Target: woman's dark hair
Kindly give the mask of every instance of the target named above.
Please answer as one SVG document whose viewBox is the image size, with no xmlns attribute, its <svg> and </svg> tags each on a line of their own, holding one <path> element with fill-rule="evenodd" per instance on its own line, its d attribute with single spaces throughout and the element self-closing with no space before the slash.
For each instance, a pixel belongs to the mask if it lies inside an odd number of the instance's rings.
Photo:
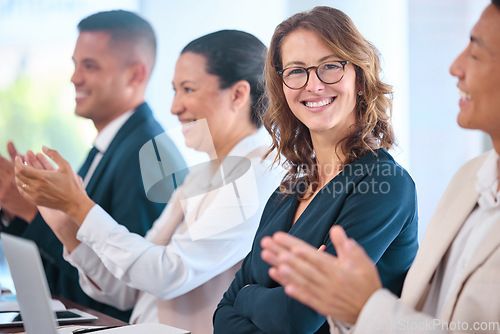
<svg viewBox="0 0 500 334">
<path fill-rule="evenodd" d="M 229 87 L 241 80 L 245 80 L 250 84 L 251 92 L 251 120 L 258 128 L 261 124 L 261 116 L 267 107 L 267 99 L 264 95 L 265 89 L 263 72 L 267 50 L 266 46 L 258 39 L 254 36 L 246 32 L 235 30 L 223 30 L 205 35 L 192 41 L 182 50 L 181 54 L 189 52 L 204 56 L 207 62 L 207 73 L 215 75 L 219 78 L 219 88 L 224 89 Z"/>
<path fill-rule="evenodd" d="M 500 0 L 493 0 L 491 1 L 493 5 L 495 5 L 499 10 L 500 8 Z"/>
</svg>

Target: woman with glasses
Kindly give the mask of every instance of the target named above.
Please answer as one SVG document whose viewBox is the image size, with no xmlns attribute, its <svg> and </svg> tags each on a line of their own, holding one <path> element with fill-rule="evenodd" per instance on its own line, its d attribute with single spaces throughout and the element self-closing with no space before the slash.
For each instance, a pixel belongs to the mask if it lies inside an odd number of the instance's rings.
<svg viewBox="0 0 500 334">
<path fill-rule="evenodd" d="M 272 38 L 266 62 L 266 83 L 270 97 L 270 104 L 264 116 L 264 124 L 274 140 L 269 153 L 275 150 L 279 153 L 275 161 L 284 163 L 288 170 L 278 191 L 273 194 L 266 205 L 252 249 L 218 307 L 214 316 L 215 333 L 328 333 L 328 324 L 325 317 L 286 295 L 283 287 L 271 279 L 268 273 L 270 267 L 261 257 L 261 239 L 278 231 L 284 231 L 307 242 L 322 251 L 336 254 L 329 237 L 329 230 L 334 225 L 342 225 L 348 236 L 359 242 L 377 265 L 383 285 L 394 293 L 399 295 L 407 271 L 417 251 L 417 206 L 415 185 L 408 173 L 396 163 L 387 150 L 393 146 L 395 140 L 390 122 L 391 103 L 391 87 L 380 80 L 379 56 L 375 47 L 362 36 L 349 18 L 341 11 L 328 7 L 317 7 L 310 11 L 297 14 L 282 22 L 276 29 Z"/>
</svg>

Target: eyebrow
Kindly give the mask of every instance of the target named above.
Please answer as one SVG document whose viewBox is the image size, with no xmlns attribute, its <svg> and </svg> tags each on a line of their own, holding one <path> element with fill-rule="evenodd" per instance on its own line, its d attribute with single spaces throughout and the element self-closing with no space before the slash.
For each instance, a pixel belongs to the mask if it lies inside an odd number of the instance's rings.
<svg viewBox="0 0 500 334">
<path fill-rule="evenodd" d="M 305 66 L 305 63 L 300 61 L 293 61 L 284 65 L 284 68 L 289 67 L 294 65 L 299 66 Z M 333 54 L 320 58 L 318 62 L 321 63 L 325 61 L 330 59 L 331 58 L 338 58 L 338 56 Z"/>
<path fill-rule="evenodd" d="M 476 36 L 472 35 L 471 34 L 470 41 L 472 43 L 474 43 L 483 48 L 487 49 L 486 46 L 486 45 L 482 39 Z"/>
<path fill-rule="evenodd" d="M 87 63 L 91 62 L 94 63 L 98 63 L 98 61 L 97 60 L 93 58 L 88 57 L 86 58 L 80 59 L 79 62 L 82 63 Z M 78 61 L 73 57 L 71 58 L 74 63 L 75 63 Z"/>
<path fill-rule="evenodd" d="M 190 80 L 183 80 L 185 81 L 181 81 L 179 84 L 180 88 L 181 87 L 187 83 L 195 84 L 194 83 L 194 81 Z M 173 82 L 172 80 L 172 85 L 175 86 L 174 80 Z"/>
</svg>

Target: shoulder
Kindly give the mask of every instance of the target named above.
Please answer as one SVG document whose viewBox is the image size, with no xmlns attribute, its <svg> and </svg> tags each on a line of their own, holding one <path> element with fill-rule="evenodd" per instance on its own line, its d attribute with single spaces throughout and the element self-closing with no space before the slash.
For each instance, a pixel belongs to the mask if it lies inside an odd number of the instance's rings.
<svg viewBox="0 0 500 334">
<path fill-rule="evenodd" d="M 368 153 L 350 165 L 346 167 L 346 173 L 351 177 L 357 178 L 359 182 L 382 183 L 398 188 L 415 188 L 415 183 L 407 171 L 395 161 L 395 159 L 384 149 L 379 149 L 374 152 Z"/>
<path fill-rule="evenodd" d="M 484 163 L 490 154 L 492 154 L 492 150 L 482 154 L 481 155 L 470 160 L 460 167 L 453 177 L 451 182 L 450 183 L 456 180 L 457 179 L 462 179 L 462 178 L 471 176 L 475 177 L 475 174 Z"/>
<path fill-rule="evenodd" d="M 113 140 L 112 145 L 115 157 L 120 157 L 124 159 L 131 159 L 130 162 L 138 162 L 139 153 L 144 150 L 148 152 L 152 150 L 171 161 L 176 162 L 181 162 L 180 167 L 184 168 L 185 166 L 183 158 L 175 144 L 152 114 L 151 110 L 145 104 L 140 106 L 120 129 Z"/>
<path fill-rule="evenodd" d="M 396 163 L 392 156 L 384 150 L 381 151 L 377 150 L 376 155 L 364 156 L 354 163 L 352 165 L 351 175 L 338 180 L 344 184 L 338 185 L 333 184 L 335 194 L 344 194 L 345 200 L 340 203 L 346 211 L 359 209 L 360 208 L 367 212 L 378 212 L 380 216 L 372 218 L 385 218 L 379 222 L 385 224 L 387 216 L 396 217 L 406 216 L 408 219 L 398 221 L 411 221 L 416 217 L 417 203 L 417 193 L 415 183 L 406 170 Z"/>
<path fill-rule="evenodd" d="M 162 126 L 156 119 L 153 115 L 149 113 L 145 115 L 140 113 L 137 110 L 124 125 L 122 128 L 128 133 L 128 137 L 132 137 L 136 140 L 142 140 L 151 139 L 156 136 L 165 132 Z"/>
<path fill-rule="evenodd" d="M 257 177 L 260 177 L 272 184 L 273 188 L 276 188 L 281 182 L 285 174 L 285 171 L 283 167 L 277 163 L 274 162 L 274 156 L 268 156 L 264 159 L 263 157 L 266 152 L 267 147 L 261 146 L 258 151 L 259 154 L 256 156 L 250 156 L 249 158 Z"/>
<path fill-rule="evenodd" d="M 143 103 L 139 105 L 128 119 L 122 126 L 118 132 L 116 137 L 124 141 L 133 142 L 144 142 L 164 132 L 162 125 L 157 121 L 147 103 Z"/>
<path fill-rule="evenodd" d="M 262 216 L 263 217 L 271 216 L 274 211 L 278 210 L 295 198 L 296 194 L 293 193 L 289 194 L 283 193 L 278 186 L 272 193 L 266 203 Z"/>
<path fill-rule="evenodd" d="M 444 199 L 450 199 L 454 197 L 457 192 L 463 189 L 469 189 L 473 192 L 475 190 L 474 185 L 477 179 L 477 172 L 485 162 L 490 154 L 492 154 L 492 151 L 489 151 L 481 155 L 470 160 L 460 167 L 451 179 L 446 188 L 441 198 L 441 202 Z"/>
</svg>

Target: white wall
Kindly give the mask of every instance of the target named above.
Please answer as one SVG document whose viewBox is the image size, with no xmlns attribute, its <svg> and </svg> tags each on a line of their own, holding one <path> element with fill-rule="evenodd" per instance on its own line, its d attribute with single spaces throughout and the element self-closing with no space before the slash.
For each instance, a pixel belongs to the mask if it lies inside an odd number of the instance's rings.
<svg viewBox="0 0 500 334">
<path fill-rule="evenodd" d="M 411 174 L 417 185 L 419 200 L 419 234 L 422 235 L 440 198 L 452 176 L 463 163 L 480 153 L 483 149 L 483 135 L 478 131 L 463 130 L 456 124 L 456 116 L 459 110 L 458 103 L 459 97 L 456 79 L 449 74 L 449 68 L 453 61 L 468 43 L 471 29 L 490 0 L 409 0 L 409 13 L 410 49 L 409 55 L 410 87 L 410 150 Z"/>
</svg>

